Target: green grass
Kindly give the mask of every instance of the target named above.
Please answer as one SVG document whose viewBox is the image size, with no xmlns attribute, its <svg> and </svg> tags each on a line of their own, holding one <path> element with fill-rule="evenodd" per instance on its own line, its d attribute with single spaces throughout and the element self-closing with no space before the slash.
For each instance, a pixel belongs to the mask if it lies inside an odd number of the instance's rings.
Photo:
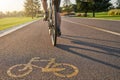
<svg viewBox="0 0 120 80">
<path fill-rule="evenodd" d="M 108 15 L 108 13 L 106 12 L 97 12 L 95 15 L 95 17 L 92 17 L 93 14 L 92 13 L 88 13 L 88 17 L 86 18 L 95 18 L 100 19 L 113 20 L 120 20 L 120 15 L 112 16 Z"/>
<path fill-rule="evenodd" d="M 36 20 L 36 18 L 32 19 L 31 17 L 11 17 L 7 18 L 4 18 L 0 19 L 0 30 L 4 30 L 12 27 L 20 25 L 31 21 Z"/>
</svg>

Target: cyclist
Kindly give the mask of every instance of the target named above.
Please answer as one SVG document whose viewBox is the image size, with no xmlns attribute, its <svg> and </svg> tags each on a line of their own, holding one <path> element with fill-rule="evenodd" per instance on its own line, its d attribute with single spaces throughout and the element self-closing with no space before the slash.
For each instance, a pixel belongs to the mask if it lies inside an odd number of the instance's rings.
<svg viewBox="0 0 120 80">
<path fill-rule="evenodd" d="M 42 0 L 42 4 L 45 15 L 44 13 L 44 19 L 42 20 L 47 21 L 49 15 L 48 12 L 48 8 L 47 10 L 48 7 L 47 0 Z M 57 7 L 57 11 L 58 23 L 59 24 L 58 29 L 58 36 L 62 35 L 61 34 L 60 26 L 61 24 L 61 17 L 59 12 L 60 12 L 59 8 L 61 0 L 56 1 L 58 2 Z"/>
</svg>

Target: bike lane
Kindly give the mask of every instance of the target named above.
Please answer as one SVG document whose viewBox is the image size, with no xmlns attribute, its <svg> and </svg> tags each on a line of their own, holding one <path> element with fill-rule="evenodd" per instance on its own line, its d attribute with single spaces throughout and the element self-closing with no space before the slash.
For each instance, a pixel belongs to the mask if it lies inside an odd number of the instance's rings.
<svg viewBox="0 0 120 80">
<path fill-rule="evenodd" d="M 48 28 L 46 23 L 42 21 L 38 21 L 36 22 L 18 30 L 7 35 L 2 37 L 0 40 L 1 45 L 0 48 L 0 79 L 5 80 L 39 80 L 37 79 L 44 80 L 50 80 L 48 79 L 57 80 L 55 79 L 60 80 L 65 79 L 65 80 L 69 79 L 73 80 L 79 78 L 75 76 L 78 76 L 79 72 L 79 67 L 78 69 L 77 63 L 73 63 L 74 59 L 69 61 L 70 57 L 65 57 L 66 54 L 62 54 L 65 52 L 60 49 L 52 46 L 48 32 Z M 43 59 L 48 60 L 52 58 L 55 58 L 55 60 L 54 64 L 50 64 L 47 62 L 42 62 L 36 61 L 31 63 L 31 67 L 29 64 L 27 68 L 23 67 L 28 63 L 34 58 L 37 58 L 35 57 L 39 57 L 41 61 Z M 39 67 L 43 67 L 43 68 L 48 65 L 53 68 L 49 69 L 46 68 L 44 69 L 37 68 Z M 62 59 L 64 56 L 64 60 Z M 35 64 L 37 67 L 34 66 Z M 58 72 L 56 71 L 57 69 L 58 71 Z M 41 24 L 42 22 L 42 26 Z M 32 65 L 33 64 L 33 67 Z M 60 72 L 61 71 L 63 72 Z"/>
<path fill-rule="evenodd" d="M 58 38 L 58 43 L 57 47 L 53 47 L 51 43 L 50 38 L 48 32 L 48 28 L 46 23 L 42 21 L 38 21 L 13 33 L 3 37 L 0 40 L 0 75 L 2 80 L 102 80 L 109 79 L 114 80 L 119 80 L 119 51 L 120 41 L 119 43 L 119 38 L 113 35 L 108 36 L 108 34 L 106 34 L 96 31 L 84 28 L 84 27 L 79 28 L 78 25 L 71 24 L 71 23 L 64 22 L 63 21 L 62 26 L 66 26 L 64 28 L 62 27 L 63 34 L 62 34 L 61 38 Z M 27 69 L 23 68 L 22 67 L 19 71 L 17 68 L 13 69 L 15 65 L 21 64 L 25 64 L 29 63 L 32 59 L 37 57 L 44 61 L 43 59 L 48 60 L 52 59 L 50 58 L 55 58 L 55 63 L 57 63 L 58 64 L 53 64 L 52 68 L 57 66 L 57 69 L 53 69 L 51 70 L 46 68 L 42 70 L 37 67 L 44 67 L 47 65 L 51 65 L 46 62 L 42 63 L 38 61 L 32 62 L 32 65 L 36 65 L 36 68 L 35 66 L 31 68 L 30 64 Z M 20 72 L 21 71 L 25 72 L 26 74 L 20 77 L 15 77 L 11 76 L 11 71 L 9 70 L 13 70 L 12 72 L 16 74 L 24 74 Z M 64 75 L 61 74 L 73 73 L 71 72 L 75 72 L 72 77 L 59 77 Z M 89 35 L 92 32 L 96 32 L 96 35 L 101 37 L 98 40 L 94 38 L 99 38 L 94 35 L 90 38 Z M 54 70 L 58 70 L 58 73 L 55 72 L 53 73 Z M 106 40 L 112 37 L 114 39 L 108 40 Z M 59 72 L 59 70 L 62 71 L 63 69 L 63 72 Z M 60 66 L 62 62 L 63 66 Z M 32 72 L 28 72 L 27 74 L 27 70 Z M 74 27 L 74 28 L 71 27 L 75 26 Z M 104 36 L 102 37 L 99 36 Z"/>
</svg>

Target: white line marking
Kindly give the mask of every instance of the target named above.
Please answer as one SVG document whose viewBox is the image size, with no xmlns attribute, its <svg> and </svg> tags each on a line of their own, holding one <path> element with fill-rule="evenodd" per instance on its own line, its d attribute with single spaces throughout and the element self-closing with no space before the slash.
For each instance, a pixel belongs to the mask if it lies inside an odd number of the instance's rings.
<svg viewBox="0 0 120 80">
<path fill-rule="evenodd" d="M 3 31 L 4 32 L 0 34 L 0 37 L 2 37 L 13 32 L 26 26 L 33 23 L 34 22 L 38 21 L 36 19 L 35 21 L 29 22 L 24 24 L 10 29 L 11 30 Z"/>
<path fill-rule="evenodd" d="M 120 36 L 120 33 L 111 31 L 110 30 L 106 30 L 101 28 L 98 28 L 94 26 L 92 26 L 85 24 L 75 22 L 68 20 L 63 19 L 65 20 L 63 21 L 69 22 L 75 24 L 84 26 L 95 29 L 101 31 L 113 34 L 119 36 Z"/>
</svg>

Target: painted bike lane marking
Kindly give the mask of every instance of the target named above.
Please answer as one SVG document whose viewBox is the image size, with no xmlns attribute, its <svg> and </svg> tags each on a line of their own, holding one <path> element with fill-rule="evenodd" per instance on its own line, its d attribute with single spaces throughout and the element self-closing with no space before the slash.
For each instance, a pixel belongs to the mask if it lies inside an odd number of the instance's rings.
<svg viewBox="0 0 120 80">
<path fill-rule="evenodd" d="M 17 64 L 11 67 L 7 70 L 7 74 L 11 77 L 17 78 L 21 78 L 26 76 L 30 74 L 33 70 L 33 68 L 36 68 L 41 69 L 42 72 L 51 72 L 55 75 L 59 77 L 65 77 L 70 78 L 76 76 L 78 74 L 79 70 L 77 67 L 71 64 L 65 63 L 56 63 L 56 59 L 54 58 L 52 58 L 48 60 L 40 60 L 40 57 L 36 57 L 32 58 L 27 64 Z M 32 62 L 48 62 L 48 64 L 44 67 L 42 67 L 32 64 Z M 60 73 L 61 71 L 65 71 L 68 67 L 73 70 L 71 73 L 67 73 L 67 74 Z M 17 73 L 17 75 L 15 71 L 14 73 L 14 70 L 17 71 L 15 70 L 16 68 L 19 73 L 20 71 L 20 74 Z M 62 67 L 64 68 L 61 68 Z M 18 69 L 19 68 L 21 69 Z"/>
</svg>

